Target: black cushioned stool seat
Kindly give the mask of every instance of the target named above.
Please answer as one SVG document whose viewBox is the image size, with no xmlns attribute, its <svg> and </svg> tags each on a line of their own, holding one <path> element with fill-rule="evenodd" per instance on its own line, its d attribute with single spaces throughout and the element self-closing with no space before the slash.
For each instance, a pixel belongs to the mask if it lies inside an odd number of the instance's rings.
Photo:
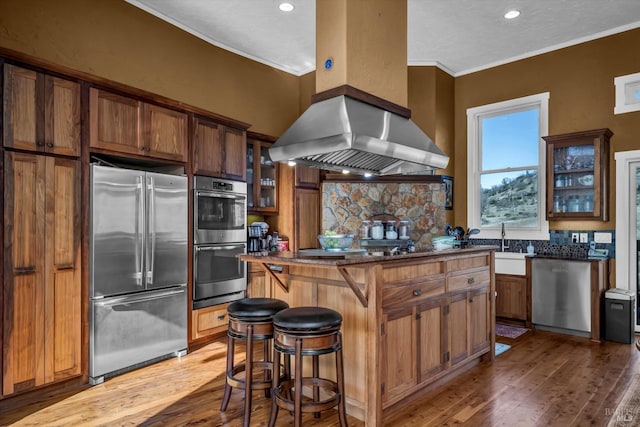
<svg viewBox="0 0 640 427">
<path fill-rule="evenodd" d="M 273 331 L 272 316 L 282 310 L 288 308 L 288 304 L 280 300 L 269 298 L 246 298 L 234 302 L 228 306 L 227 311 L 229 318 L 227 338 L 226 380 L 224 394 L 220 410 L 225 411 L 228 405 L 233 387 L 245 390 L 245 399 L 243 425 L 249 427 L 253 390 L 265 390 L 265 396 L 269 396 L 272 379 L 273 365 L 270 359 L 271 348 L 269 342 L 273 337 Z M 246 341 L 246 361 L 234 366 L 235 346 L 235 340 Z M 253 360 L 253 341 L 263 341 L 264 353 L 263 360 Z M 262 380 L 253 378 L 254 368 L 263 369 L 264 377 Z M 244 378 L 240 375 L 244 371 Z"/>
<path fill-rule="evenodd" d="M 347 426 L 344 386 L 341 325 L 343 315 L 333 310 L 322 307 L 296 307 L 283 310 L 273 316 L 274 336 L 273 385 L 272 407 L 269 425 L 274 427 L 280 407 L 294 414 L 294 426 L 298 427 L 302 425 L 302 413 L 314 413 L 315 417 L 319 417 L 321 411 L 337 407 L 340 425 Z M 336 380 L 319 377 L 319 355 L 335 353 Z M 295 374 L 292 380 L 288 375 L 280 377 L 280 358 L 281 354 L 286 356 L 285 367 L 289 358 L 292 354 L 295 358 Z M 303 377 L 303 356 L 312 356 L 312 377 Z M 313 393 L 312 400 L 303 402 L 302 390 L 305 385 L 311 387 Z M 327 392 L 329 397 L 320 401 L 320 388 Z"/>
</svg>

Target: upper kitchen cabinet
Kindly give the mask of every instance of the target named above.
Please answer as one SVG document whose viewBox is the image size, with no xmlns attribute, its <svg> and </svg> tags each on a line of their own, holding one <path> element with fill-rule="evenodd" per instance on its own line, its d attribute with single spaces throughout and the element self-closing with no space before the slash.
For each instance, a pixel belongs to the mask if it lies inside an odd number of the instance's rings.
<svg viewBox="0 0 640 427">
<path fill-rule="evenodd" d="M 247 205 L 249 213 L 264 214 L 274 214 L 278 212 L 278 204 L 277 181 L 279 165 L 271 160 L 268 150 L 275 140 L 275 138 L 260 134 L 249 132 L 247 138 L 247 180 L 248 186 L 247 190 L 248 196 Z"/>
<path fill-rule="evenodd" d="M 192 146 L 193 150 L 192 167 L 194 174 L 244 181 L 246 180 L 246 134 L 244 130 L 232 128 L 205 117 L 195 116 L 193 122 Z"/>
<path fill-rule="evenodd" d="M 300 165 L 295 165 L 295 186 L 297 187 L 320 188 L 320 169 L 312 167 Z"/>
<path fill-rule="evenodd" d="M 160 159 L 185 162 L 187 157 L 188 118 L 187 114 L 98 89 L 90 88 L 90 146 L 94 148 L 103 149 L 119 153 L 141 155 Z"/>
<path fill-rule="evenodd" d="M 543 137 L 547 144 L 547 220 L 589 219 L 606 221 L 608 216 L 609 158 L 609 141 L 613 133 L 608 128 Z"/>
<path fill-rule="evenodd" d="M 11 65 L 4 64 L 4 78 L 3 129 L 4 135 L 3 142 L 5 147 L 77 157 L 80 155 L 81 137 L 81 114 L 80 87 L 79 83 Z"/>
<path fill-rule="evenodd" d="M 9 395 L 80 375 L 82 367 L 82 284 L 80 220 L 80 165 L 78 160 L 37 154 L 5 151 L 4 161 L 4 203 L 5 213 L 3 301 L 2 395 Z"/>
</svg>

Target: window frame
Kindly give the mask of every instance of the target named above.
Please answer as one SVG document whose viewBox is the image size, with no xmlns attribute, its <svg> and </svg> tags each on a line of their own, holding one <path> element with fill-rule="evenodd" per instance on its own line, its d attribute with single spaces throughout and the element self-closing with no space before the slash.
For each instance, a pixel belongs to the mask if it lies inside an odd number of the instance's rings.
<svg viewBox="0 0 640 427">
<path fill-rule="evenodd" d="M 481 146 L 481 118 L 495 116 L 520 111 L 534 107 L 539 109 L 538 178 L 538 223 L 536 227 L 510 227 L 505 224 L 505 238 L 511 239 L 534 240 L 549 240 L 549 225 L 546 219 L 546 146 L 542 136 L 548 135 L 548 102 L 550 96 L 549 92 L 542 93 L 475 107 L 467 108 L 467 164 L 468 168 L 467 177 L 467 223 L 469 228 L 478 228 L 481 232 L 475 237 L 489 239 L 501 239 L 501 226 L 487 227 L 482 227 L 480 217 L 481 202 L 480 187 L 480 174 L 482 157 Z M 503 172 L 516 171 L 521 168 L 499 170 Z"/>
</svg>

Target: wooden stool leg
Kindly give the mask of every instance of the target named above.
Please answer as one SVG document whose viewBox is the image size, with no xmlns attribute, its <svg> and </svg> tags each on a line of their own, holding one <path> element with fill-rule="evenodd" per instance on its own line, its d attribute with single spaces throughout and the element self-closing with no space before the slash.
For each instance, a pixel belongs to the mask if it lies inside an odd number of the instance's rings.
<svg viewBox="0 0 640 427">
<path fill-rule="evenodd" d="M 245 402 L 243 423 L 243 427 L 249 427 L 250 423 L 251 408 L 252 400 L 252 389 L 253 367 L 253 325 L 248 325 L 247 328 L 246 349 L 245 368 Z"/>
<path fill-rule="evenodd" d="M 315 354 L 312 358 L 312 374 L 313 378 L 319 378 L 319 356 Z M 313 389 L 313 401 L 317 403 L 320 399 L 320 391 L 318 386 L 314 384 Z M 320 418 L 320 412 L 315 412 L 314 415 L 315 418 Z"/>
<path fill-rule="evenodd" d="M 270 355 L 271 341 L 270 339 L 264 339 L 263 342 L 263 360 L 268 363 L 271 359 Z M 272 379 L 270 375 L 272 374 L 272 370 L 268 369 L 264 369 L 264 381 L 269 381 Z M 265 397 L 268 398 L 271 396 L 270 389 L 266 387 L 265 392 Z"/>
<path fill-rule="evenodd" d="M 295 367 L 294 390 L 294 427 L 302 427 L 302 377 L 303 373 L 302 364 L 302 339 L 297 338 L 295 344 Z"/>
<path fill-rule="evenodd" d="M 339 403 L 338 412 L 340 424 L 341 427 L 348 427 L 347 421 L 346 410 L 346 406 L 344 390 L 344 377 L 343 366 L 342 343 L 342 334 L 338 333 L 339 348 L 336 353 L 336 377 L 338 392 L 340 396 Z"/>
<path fill-rule="evenodd" d="M 231 373 L 233 369 L 234 353 L 234 338 L 228 335 L 227 340 L 227 358 L 226 362 L 225 385 L 224 394 L 220 410 L 224 412 L 227 408 L 230 399 L 232 388 L 229 384 L 227 378 Z"/>
<path fill-rule="evenodd" d="M 274 350 L 273 371 L 273 380 L 272 395 L 271 412 L 268 424 L 269 427 L 273 427 L 277 418 L 279 408 L 276 402 L 276 398 L 279 394 L 278 387 L 279 389 L 280 365 L 280 352 Z"/>
</svg>

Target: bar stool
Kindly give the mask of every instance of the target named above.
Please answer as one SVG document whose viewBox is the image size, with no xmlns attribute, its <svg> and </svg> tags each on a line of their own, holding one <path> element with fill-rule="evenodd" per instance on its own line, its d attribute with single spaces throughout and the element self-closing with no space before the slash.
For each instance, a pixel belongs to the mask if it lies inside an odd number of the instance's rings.
<svg viewBox="0 0 640 427">
<path fill-rule="evenodd" d="M 316 418 L 320 417 L 320 412 L 337 406 L 340 425 L 346 427 L 347 423 L 344 393 L 344 382 L 341 327 L 342 319 L 341 314 L 331 309 L 320 307 L 295 307 L 280 311 L 273 317 L 274 335 L 274 351 L 272 405 L 269 426 L 274 426 L 280 407 L 294 414 L 294 427 L 302 426 L 302 413 L 313 413 Z M 336 381 L 319 377 L 319 355 L 335 353 L 336 373 Z M 285 362 L 293 355 L 295 359 L 295 374 L 293 380 L 289 377 L 280 378 L 280 354 L 285 355 Z M 303 377 L 303 356 L 312 356 L 312 377 Z M 302 386 L 310 386 L 313 391 L 313 401 L 303 403 Z M 329 392 L 330 397 L 320 401 L 320 389 Z"/>
<path fill-rule="evenodd" d="M 284 309 L 288 308 L 288 304 L 281 300 L 269 298 L 246 298 L 234 302 L 228 306 L 229 323 L 227 337 L 226 380 L 224 394 L 220 410 L 225 411 L 230 399 L 232 388 L 245 389 L 245 397 L 243 426 L 249 426 L 252 400 L 252 390 L 265 390 L 265 396 L 269 396 L 272 380 L 273 364 L 269 360 L 270 351 L 269 340 L 273 338 L 273 328 L 272 319 L 273 315 Z M 235 344 L 236 340 L 246 340 L 246 356 L 245 362 L 234 366 Z M 264 353 L 263 360 L 253 361 L 253 347 L 254 341 L 263 341 Z M 264 373 L 264 380 L 253 379 L 254 368 L 263 369 Z M 237 375 L 243 372 L 245 373 L 244 378 Z"/>
</svg>

